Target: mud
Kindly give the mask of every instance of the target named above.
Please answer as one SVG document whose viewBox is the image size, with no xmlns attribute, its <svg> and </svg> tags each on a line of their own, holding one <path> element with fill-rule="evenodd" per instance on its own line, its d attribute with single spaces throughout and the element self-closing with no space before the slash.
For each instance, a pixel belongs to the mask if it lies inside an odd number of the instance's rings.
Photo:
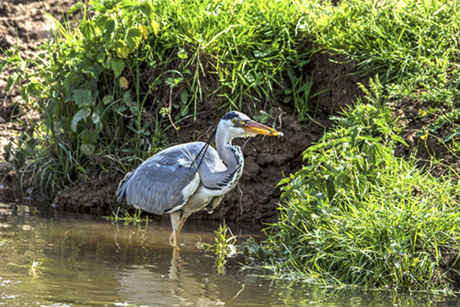
<svg viewBox="0 0 460 307">
<path fill-rule="evenodd" d="M 428 101 L 408 100 L 403 100 L 394 106 L 394 113 L 395 117 L 399 118 L 398 124 L 404 128 L 402 137 L 408 146 L 401 144 L 397 144 L 395 151 L 395 156 L 404 157 L 415 156 L 418 160 L 418 166 L 430 171 L 432 175 L 439 177 L 443 175 L 449 176 L 452 180 L 458 180 L 458 174 L 460 174 L 460 152 L 458 148 L 452 148 L 453 142 L 444 143 L 442 140 L 455 127 L 446 125 L 444 130 L 440 131 L 435 135 L 430 135 L 425 141 L 416 136 L 419 131 L 425 128 L 435 121 L 435 114 L 430 114 L 426 116 L 420 116 L 420 111 L 428 110 L 434 108 L 438 108 L 439 104 L 433 103 Z M 434 165 L 430 162 L 435 159 L 441 162 Z"/>
<path fill-rule="evenodd" d="M 5 57 L 7 50 L 13 48 L 18 50 L 24 60 L 35 58 L 41 51 L 36 48 L 51 36 L 51 32 L 53 25 L 53 18 L 46 14 L 48 13 L 59 21 L 63 21 L 63 12 L 67 12 L 70 7 L 79 0 L 62 0 L 58 1 L 50 0 L 0 0 L 0 60 Z M 3 155 L 4 147 L 9 141 L 9 139 L 20 133 L 23 129 L 16 121 L 27 121 L 26 114 L 30 119 L 35 117 L 31 110 L 26 110 L 14 103 L 20 100 L 18 86 L 14 87 L 10 95 L 6 95 L 6 88 L 9 76 L 12 72 L 7 70 L 0 74 L 0 155 Z M 3 178 L 5 178 L 4 172 L 2 172 Z"/>
</svg>

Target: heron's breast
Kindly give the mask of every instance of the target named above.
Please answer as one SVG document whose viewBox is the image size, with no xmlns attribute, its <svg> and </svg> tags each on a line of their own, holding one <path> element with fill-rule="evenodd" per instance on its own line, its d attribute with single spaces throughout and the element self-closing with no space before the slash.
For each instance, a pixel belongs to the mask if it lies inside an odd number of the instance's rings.
<svg viewBox="0 0 460 307">
<path fill-rule="evenodd" d="M 183 213 L 193 213 L 204 209 L 214 197 L 219 195 L 215 195 L 216 191 L 209 190 L 200 185 L 200 186 L 194 194 L 190 197 L 186 203 L 182 208 Z"/>
</svg>

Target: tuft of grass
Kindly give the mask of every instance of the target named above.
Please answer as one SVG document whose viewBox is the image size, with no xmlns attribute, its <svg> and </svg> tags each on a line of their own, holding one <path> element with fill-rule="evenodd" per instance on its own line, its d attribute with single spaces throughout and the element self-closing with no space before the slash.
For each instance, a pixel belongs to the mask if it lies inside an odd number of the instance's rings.
<svg viewBox="0 0 460 307">
<path fill-rule="evenodd" d="M 115 223 L 120 222 L 118 221 L 123 221 L 125 225 L 127 225 L 131 223 L 135 224 L 133 225 L 140 224 L 141 222 L 145 222 L 147 226 L 149 220 L 147 215 L 145 218 L 141 218 L 142 210 L 138 210 L 132 215 L 128 212 L 124 212 L 124 213 L 123 217 L 119 212 L 120 208 L 119 209 L 118 207 L 117 212 L 112 212 L 112 216 L 104 216 L 103 218 L 111 221 Z"/>
<path fill-rule="evenodd" d="M 380 84 L 377 79 L 371 82 L 373 90 L 368 92 L 367 100 L 375 102 L 371 105 L 358 100 L 355 106 L 344 112 L 344 118 L 335 118 L 335 127 L 323 136 L 322 140 L 305 151 L 306 166 L 281 182 L 283 192 L 279 221 L 271 226 L 269 239 L 265 242 L 268 246 L 271 261 L 277 270 L 290 270 L 324 283 L 354 285 L 378 288 L 451 291 L 454 286 L 448 275 L 455 272 L 455 261 L 446 263 L 444 257 L 448 254 L 459 254 L 460 248 L 458 230 L 460 226 L 460 187 L 451 177 L 441 180 L 416 167 L 414 159 L 404 160 L 393 156 L 394 143 L 402 140 L 397 135 Z"/>
</svg>

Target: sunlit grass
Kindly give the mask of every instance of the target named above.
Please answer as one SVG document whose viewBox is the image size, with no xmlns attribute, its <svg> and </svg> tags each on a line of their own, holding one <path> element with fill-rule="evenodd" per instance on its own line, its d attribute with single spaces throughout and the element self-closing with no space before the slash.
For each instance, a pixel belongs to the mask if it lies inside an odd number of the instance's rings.
<svg viewBox="0 0 460 307">
<path fill-rule="evenodd" d="M 147 226 L 149 221 L 148 216 L 145 216 L 145 218 L 141 218 L 142 210 L 138 210 L 133 214 L 132 215 L 128 212 L 124 212 L 123 216 L 120 212 L 120 208 L 119 206 L 116 212 L 112 212 L 112 216 L 104 216 L 103 218 L 111 221 L 115 223 L 122 221 L 126 225 L 133 223 L 134 225 L 139 224 L 142 222 L 145 222 Z"/>
<path fill-rule="evenodd" d="M 272 226 L 269 238 L 266 242 L 269 246 L 273 268 L 280 272 L 293 271 L 329 284 L 357 285 L 378 288 L 451 291 L 455 286 L 447 277 L 457 260 L 447 263 L 444 256 L 448 254 L 458 254 L 460 249 L 459 229 L 460 225 L 460 188 L 454 178 L 437 178 L 416 166 L 415 160 L 397 158 L 393 156 L 394 141 L 401 141 L 394 133 L 394 125 L 390 120 L 390 110 L 383 104 L 386 97 L 380 91 L 370 96 L 365 97 L 370 101 L 374 100 L 374 105 L 366 105 L 359 101 L 345 113 L 343 118 L 336 118 L 336 125 L 330 132 L 326 133 L 321 141 L 304 152 L 305 166 L 298 172 L 283 181 L 283 190 L 279 221 Z M 370 83 L 374 91 L 381 90 L 378 81 Z M 384 98 L 381 102 L 376 101 L 376 97 Z"/>
</svg>

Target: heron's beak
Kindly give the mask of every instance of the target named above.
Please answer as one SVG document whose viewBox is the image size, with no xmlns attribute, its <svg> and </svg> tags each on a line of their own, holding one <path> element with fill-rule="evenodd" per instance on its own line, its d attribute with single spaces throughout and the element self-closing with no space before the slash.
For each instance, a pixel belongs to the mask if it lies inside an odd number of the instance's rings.
<svg viewBox="0 0 460 307">
<path fill-rule="evenodd" d="M 246 132 L 263 135 L 274 136 L 283 136 L 283 132 L 279 132 L 274 129 L 264 125 L 251 120 L 246 120 L 243 126 Z"/>
</svg>

